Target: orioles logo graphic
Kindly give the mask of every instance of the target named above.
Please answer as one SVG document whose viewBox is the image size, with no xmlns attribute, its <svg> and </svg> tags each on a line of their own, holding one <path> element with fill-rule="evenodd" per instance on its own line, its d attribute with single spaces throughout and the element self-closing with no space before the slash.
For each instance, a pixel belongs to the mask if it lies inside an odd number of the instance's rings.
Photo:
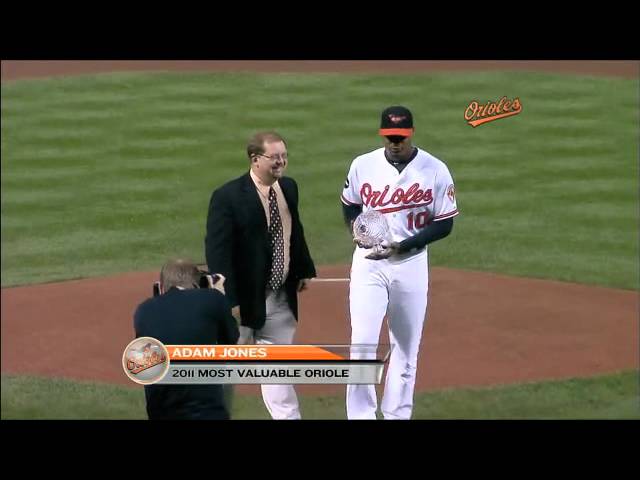
<svg viewBox="0 0 640 480">
<path fill-rule="evenodd" d="M 127 360 L 127 368 L 132 374 L 136 374 L 160 364 L 164 363 L 166 360 L 166 355 L 157 347 L 154 349 L 150 342 L 137 352 L 131 352 L 130 356 Z"/>
<path fill-rule="evenodd" d="M 125 349 L 122 359 L 123 366 L 125 373 L 130 379 L 139 384 L 149 385 L 161 380 L 167 372 L 170 364 L 167 349 L 161 342 L 154 338 L 150 337 L 141 337 L 132 341 Z"/>
<path fill-rule="evenodd" d="M 447 195 L 451 202 L 453 202 L 455 199 L 455 188 L 453 184 L 451 184 L 447 189 Z"/>
<path fill-rule="evenodd" d="M 477 101 L 471 101 L 464 113 L 464 118 L 471 127 L 475 128 L 480 125 L 500 119 L 516 115 L 522 111 L 522 104 L 519 98 L 516 98 L 512 101 L 505 96 L 498 102 L 488 102 L 483 106 Z"/>
<path fill-rule="evenodd" d="M 400 116 L 392 114 L 389 114 L 388 116 L 391 122 L 395 123 L 396 124 L 406 119 L 406 116 Z"/>
</svg>

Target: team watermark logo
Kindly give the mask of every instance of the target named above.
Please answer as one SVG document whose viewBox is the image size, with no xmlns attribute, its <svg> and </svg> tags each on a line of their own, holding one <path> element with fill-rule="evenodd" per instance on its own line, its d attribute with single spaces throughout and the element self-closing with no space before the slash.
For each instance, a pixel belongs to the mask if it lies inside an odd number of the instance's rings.
<svg viewBox="0 0 640 480">
<path fill-rule="evenodd" d="M 522 103 L 518 97 L 510 101 L 505 95 L 497 102 L 488 101 L 483 106 L 477 101 L 472 101 L 465 110 L 464 117 L 468 124 L 474 128 L 480 125 L 519 114 L 522 110 Z"/>
<path fill-rule="evenodd" d="M 169 353 L 165 346 L 159 341 L 151 337 L 141 337 L 130 342 L 125 349 L 122 359 L 123 367 L 126 375 L 135 382 L 144 385 L 149 385 L 160 381 L 165 375 L 169 368 Z"/>
</svg>

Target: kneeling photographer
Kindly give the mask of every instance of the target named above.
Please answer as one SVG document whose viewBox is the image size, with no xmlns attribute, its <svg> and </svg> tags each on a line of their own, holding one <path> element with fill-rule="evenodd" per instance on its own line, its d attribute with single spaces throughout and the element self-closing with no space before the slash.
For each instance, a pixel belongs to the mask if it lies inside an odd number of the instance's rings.
<svg viewBox="0 0 640 480">
<path fill-rule="evenodd" d="M 177 344 L 185 345 L 190 344 L 208 345 L 219 344 L 236 344 L 239 336 L 238 323 L 231 314 L 231 309 L 224 294 L 224 277 L 219 275 L 210 275 L 200 270 L 196 264 L 188 260 L 176 259 L 167 262 L 162 268 L 159 281 L 154 286 L 154 297 L 148 299 L 138 306 L 134 315 L 134 326 L 136 337 L 150 336 L 157 339 L 166 345 Z M 145 385 L 146 408 L 149 419 L 230 419 L 230 412 L 226 405 L 222 385 L 157 385 Z"/>
</svg>

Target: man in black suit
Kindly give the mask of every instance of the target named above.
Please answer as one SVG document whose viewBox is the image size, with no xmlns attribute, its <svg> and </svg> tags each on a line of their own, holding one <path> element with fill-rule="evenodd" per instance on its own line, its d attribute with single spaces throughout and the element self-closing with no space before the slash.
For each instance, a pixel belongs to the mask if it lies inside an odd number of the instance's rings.
<svg viewBox="0 0 640 480">
<path fill-rule="evenodd" d="M 294 179 L 283 176 L 288 160 L 286 141 L 276 132 L 259 132 L 251 138 L 247 146 L 247 153 L 250 163 L 250 172 L 227 183 L 213 192 L 209 205 L 205 246 L 207 263 L 210 271 L 218 272 L 226 276 L 226 291 L 234 316 L 241 321 L 239 344 L 292 344 L 298 318 L 297 293 L 307 288 L 308 281 L 317 275 L 307 246 L 298 210 L 298 188 Z M 273 419 L 300 419 L 300 413 L 296 393 L 292 385 L 262 385 L 263 400 Z"/>
<path fill-rule="evenodd" d="M 152 337 L 167 345 L 189 345 L 236 344 L 239 334 L 237 322 L 231 314 L 230 306 L 224 294 L 224 277 L 212 288 L 199 288 L 199 281 L 202 274 L 193 262 L 178 259 L 167 262 L 162 268 L 160 278 L 160 295 L 146 300 L 136 310 L 134 316 L 134 325 L 136 337 Z M 222 385 L 157 385 L 145 385 L 146 406 L 149 419 L 230 419 L 230 413 L 225 403 Z"/>
</svg>

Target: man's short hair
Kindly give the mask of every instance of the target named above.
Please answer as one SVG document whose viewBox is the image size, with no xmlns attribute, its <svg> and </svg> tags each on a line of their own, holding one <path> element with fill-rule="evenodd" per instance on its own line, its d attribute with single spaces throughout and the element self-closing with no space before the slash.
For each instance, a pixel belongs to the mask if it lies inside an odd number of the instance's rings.
<svg viewBox="0 0 640 480">
<path fill-rule="evenodd" d="M 179 287 L 187 289 L 196 287 L 197 288 L 199 284 L 200 274 L 196 264 L 190 260 L 186 259 L 172 259 L 165 263 L 161 270 L 160 277 L 160 281 L 164 291 L 168 291 L 171 287 Z"/>
<path fill-rule="evenodd" d="M 281 135 L 274 131 L 264 131 L 254 134 L 249 140 L 247 147 L 247 154 L 249 159 L 251 160 L 253 156 L 258 155 L 264 154 L 265 150 L 264 145 L 265 143 L 282 142 L 287 145 L 285 140 Z"/>
</svg>

